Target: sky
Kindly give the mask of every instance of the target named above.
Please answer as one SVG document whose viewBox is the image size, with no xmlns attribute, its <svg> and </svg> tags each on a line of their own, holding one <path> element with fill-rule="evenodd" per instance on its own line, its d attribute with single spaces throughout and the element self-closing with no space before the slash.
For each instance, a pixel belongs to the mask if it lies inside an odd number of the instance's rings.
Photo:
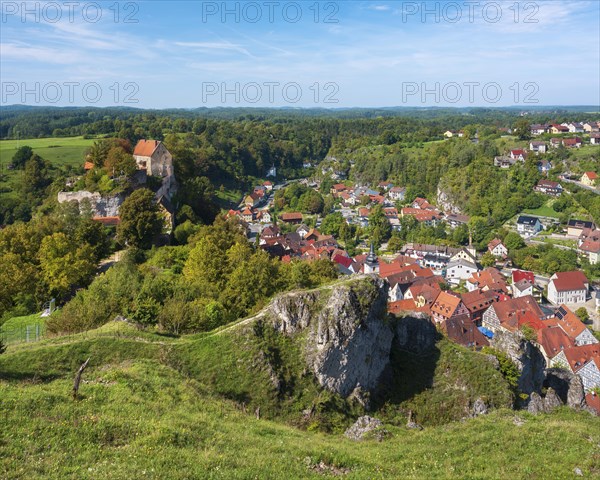
<svg viewBox="0 0 600 480">
<path fill-rule="evenodd" d="M 147 108 L 246 107 L 320 107 L 325 108 L 407 106 L 441 107 L 490 106 L 573 105 L 600 105 L 600 0 L 508 1 L 297 1 L 216 2 L 174 1 L 88 2 L 84 1 L 1 1 L 0 52 L 1 105 L 124 106 Z"/>
</svg>

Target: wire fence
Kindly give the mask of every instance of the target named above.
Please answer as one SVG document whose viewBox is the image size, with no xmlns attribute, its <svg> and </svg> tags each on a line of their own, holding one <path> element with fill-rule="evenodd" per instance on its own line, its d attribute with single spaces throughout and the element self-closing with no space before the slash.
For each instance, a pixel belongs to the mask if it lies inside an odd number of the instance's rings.
<svg viewBox="0 0 600 480">
<path fill-rule="evenodd" d="M 46 336 L 46 328 L 44 324 L 33 324 L 31 325 L 21 325 L 14 327 L 4 327 L 0 326 L 0 338 L 5 345 L 20 343 L 36 342 L 42 339 Z"/>
</svg>

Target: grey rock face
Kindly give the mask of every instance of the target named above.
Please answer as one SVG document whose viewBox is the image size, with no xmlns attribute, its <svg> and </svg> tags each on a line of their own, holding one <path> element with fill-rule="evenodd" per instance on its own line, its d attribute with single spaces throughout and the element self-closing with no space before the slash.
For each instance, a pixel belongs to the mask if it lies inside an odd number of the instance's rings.
<svg viewBox="0 0 600 480">
<path fill-rule="evenodd" d="M 525 393 L 530 394 L 541 390 L 545 377 L 545 372 L 546 362 L 541 352 L 532 343 L 528 341 L 519 333 L 497 332 L 492 342 L 492 346 L 508 355 L 518 368 L 520 372 L 518 384 L 519 390 Z"/>
<path fill-rule="evenodd" d="M 552 368 L 546 370 L 546 377 L 543 385 L 548 388 L 552 388 L 556 393 L 564 404 L 574 409 L 581 409 L 585 407 L 585 395 L 581 379 L 578 375 L 562 369 Z"/>
<path fill-rule="evenodd" d="M 582 381 L 579 375 L 574 375 L 570 383 L 567 398 L 567 404 L 570 408 L 577 409 L 581 409 L 586 406 L 584 389 Z"/>
<path fill-rule="evenodd" d="M 562 402 L 556 392 L 551 388 L 549 388 L 544 399 L 544 410 L 548 413 L 552 412 L 552 411 L 561 406 L 562 406 Z"/>
<path fill-rule="evenodd" d="M 387 432 L 381 428 L 383 424 L 380 420 L 369 416 L 363 416 L 358 418 L 356 422 L 349 428 L 345 431 L 344 435 L 351 440 L 359 441 L 364 439 L 367 434 L 376 431 L 373 436 L 380 441 L 386 436 Z"/>
<path fill-rule="evenodd" d="M 380 278 L 372 277 L 349 285 L 342 285 L 334 289 L 324 307 L 319 313 L 311 329 L 307 347 L 307 360 L 319 383 L 324 387 L 346 397 L 359 385 L 365 390 L 370 391 L 375 388 L 381 375 L 388 364 L 393 337 L 392 329 L 383 321 L 387 302 L 387 289 L 385 284 Z"/>
<path fill-rule="evenodd" d="M 488 413 L 488 409 L 486 404 L 485 403 L 481 398 L 477 398 L 473 404 L 472 408 L 472 412 L 473 416 L 475 416 L 484 415 Z"/>
<path fill-rule="evenodd" d="M 432 349 L 435 345 L 437 333 L 436 328 L 427 316 L 420 317 L 416 316 L 409 316 L 398 319 L 395 329 L 395 342 L 401 349 L 409 351 L 413 353 L 420 354 Z"/>
<path fill-rule="evenodd" d="M 528 412 L 535 415 L 541 413 L 545 411 L 544 407 L 544 403 L 540 395 L 536 392 L 532 392 L 530 396 L 530 400 L 527 408 Z"/>
<path fill-rule="evenodd" d="M 317 296 L 314 292 L 304 292 L 297 294 L 293 293 L 285 296 L 277 297 L 270 306 L 271 313 L 274 319 L 273 324 L 275 329 L 284 334 L 291 335 L 308 327 L 310 323 L 312 314 L 311 310 L 315 303 Z"/>
<path fill-rule="evenodd" d="M 387 304 L 387 283 L 376 276 L 363 276 L 327 289 L 320 289 L 308 292 L 297 292 L 277 297 L 263 315 L 271 319 L 273 327 L 282 334 L 293 335 L 306 330 L 305 352 L 307 364 L 321 386 L 346 397 L 355 392 L 357 401 L 368 408 L 368 393 L 376 387 L 384 369 L 388 366 L 394 332 L 385 320 Z"/>
</svg>

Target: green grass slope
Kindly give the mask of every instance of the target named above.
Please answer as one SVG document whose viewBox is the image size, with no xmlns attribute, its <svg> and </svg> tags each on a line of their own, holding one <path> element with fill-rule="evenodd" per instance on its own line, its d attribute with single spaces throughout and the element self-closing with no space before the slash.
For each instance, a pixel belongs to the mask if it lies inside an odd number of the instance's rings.
<svg viewBox="0 0 600 480">
<path fill-rule="evenodd" d="M 394 402 L 412 402 L 411 409 L 427 403 L 429 409 L 443 396 L 449 401 L 440 408 L 455 408 L 452 398 L 458 391 L 487 389 L 488 395 L 503 395 L 502 384 L 492 389 L 486 380 L 474 378 L 489 372 L 477 368 L 476 355 L 441 339 L 437 352 L 428 359 L 397 357 L 405 363 L 393 372 L 401 377 L 403 368 L 416 379 L 394 389 L 389 405 L 373 415 L 383 418 L 391 435 L 384 441 L 351 442 L 337 429 L 355 413 L 342 401 L 322 392 L 304 371 L 296 342 L 251 324 L 217 333 L 171 339 L 112 322 L 93 333 L 51 339 L 32 345 L 12 345 L 0 360 L 0 478 L 25 479 L 240 478 L 318 478 L 335 473 L 347 478 L 573 478 L 573 468 L 580 468 L 586 477 L 600 476 L 600 419 L 563 409 L 551 415 L 534 416 L 501 408 L 485 417 L 412 431 L 393 417 Z M 316 404 L 316 421 L 332 418 L 332 434 L 313 432 L 310 424 L 293 427 L 299 411 Z M 72 377 L 80 363 L 91 356 L 90 364 L 83 376 L 79 401 L 71 400 Z M 272 376 L 277 376 L 283 386 L 278 390 L 273 386 Z M 428 385 L 418 385 L 417 377 L 426 378 L 430 370 Z M 254 405 L 261 406 L 261 419 L 255 419 Z M 473 381 L 472 386 L 461 383 L 466 375 Z"/>
</svg>

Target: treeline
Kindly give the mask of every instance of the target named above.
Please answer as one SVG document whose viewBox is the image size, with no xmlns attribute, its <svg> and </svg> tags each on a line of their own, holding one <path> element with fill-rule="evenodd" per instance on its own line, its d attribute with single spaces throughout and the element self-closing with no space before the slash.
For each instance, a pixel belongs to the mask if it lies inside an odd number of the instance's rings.
<svg viewBox="0 0 600 480">
<path fill-rule="evenodd" d="M 128 138 L 124 134 L 129 127 L 134 130 L 148 122 L 150 137 L 155 138 L 166 129 L 181 133 L 188 132 L 197 119 L 205 120 L 293 122 L 315 119 L 330 121 L 359 120 L 364 121 L 401 118 L 427 122 L 441 133 L 448 129 L 460 129 L 470 124 L 480 123 L 495 127 L 512 127 L 520 117 L 520 110 L 509 108 L 415 108 L 397 107 L 373 109 L 279 109 L 257 108 L 215 108 L 144 110 L 132 108 L 116 107 L 101 108 L 75 107 L 60 108 L 48 107 L 5 106 L 0 108 L 0 138 L 36 138 L 40 137 L 115 134 L 123 138 Z M 597 115 L 589 113 L 595 109 L 591 108 L 550 108 L 532 109 L 526 119 L 532 123 L 540 123 L 596 120 Z"/>
<path fill-rule="evenodd" d="M 337 278 L 337 270 L 329 260 L 284 263 L 272 258 L 262 250 L 253 248 L 241 233 L 240 227 L 235 219 L 227 221 L 220 216 L 213 225 L 201 227 L 189 240 L 187 245 L 154 249 L 149 251 L 131 250 L 126 258 L 100 276 L 85 290 L 80 291 L 59 313 L 48 321 L 48 329 L 56 333 L 76 332 L 98 327 L 117 316 L 123 316 L 146 327 L 155 327 L 162 331 L 177 334 L 206 331 L 257 311 L 276 293 L 295 288 L 311 288 Z"/>
</svg>

